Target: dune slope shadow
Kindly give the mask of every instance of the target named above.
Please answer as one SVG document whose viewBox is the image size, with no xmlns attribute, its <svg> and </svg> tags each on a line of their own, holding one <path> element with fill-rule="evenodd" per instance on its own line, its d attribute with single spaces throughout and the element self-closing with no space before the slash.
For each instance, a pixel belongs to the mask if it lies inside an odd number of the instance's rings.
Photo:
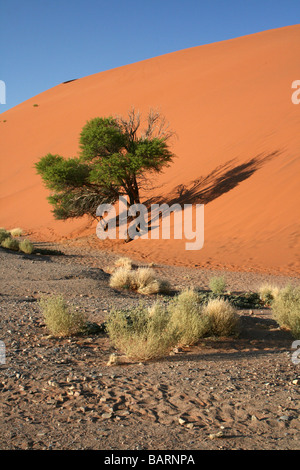
<svg viewBox="0 0 300 470">
<path fill-rule="evenodd" d="M 236 159 L 230 160 L 224 164 L 217 167 L 210 173 L 206 176 L 202 176 L 192 181 L 187 185 L 182 184 L 177 186 L 165 196 L 159 196 L 148 199 L 144 204 L 148 206 L 155 203 L 160 204 L 167 203 L 169 206 L 173 204 L 207 204 L 225 193 L 230 191 L 242 182 L 250 177 L 266 163 L 280 154 L 278 150 L 268 154 L 260 154 L 243 163 L 236 164 Z"/>
</svg>

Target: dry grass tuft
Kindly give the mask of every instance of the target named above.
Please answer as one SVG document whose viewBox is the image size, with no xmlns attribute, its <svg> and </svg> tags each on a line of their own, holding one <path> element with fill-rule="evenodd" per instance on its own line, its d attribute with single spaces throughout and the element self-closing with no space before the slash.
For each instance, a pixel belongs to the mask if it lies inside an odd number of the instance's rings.
<svg viewBox="0 0 300 470">
<path fill-rule="evenodd" d="M 42 297 L 39 301 L 40 308 L 44 317 L 45 323 L 50 333 L 55 336 L 62 337 L 70 336 L 82 333 L 84 331 L 86 324 L 85 316 L 81 311 L 77 311 L 74 307 L 68 305 L 62 295 L 52 295 L 48 297 Z"/>
<path fill-rule="evenodd" d="M 1 242 L 1 246 L 8 249 L 15 251 L 19 251 L 19 242 L 15 239 L 8 237 Z"/>
<path fill-rule="evenodd" d="M 280 326 L 284 328 L 288 328 L 293 336 L 298 339 L 300 338 L 300 286 L 296 287 L 288 286 L 279 291 L 279 292 L 272 302 L 271 306 L 273 311 L 273 316 Z"/>
<path fill-rule="evenodd" d="M 110 278 L 110 286 L 113 288 L 119 289 L 121 288 L 125 288 L 129 289 L 131 286 L 131 277 L 132 271 L 124 267 L 121 267 L 114 271 Z"/>
<path fill-rule="evenodd" d="M 154 270 L 150 268 L 146 267 L 147 268 L 139 268 L 135 271 L 132 271 L 131 285 L 133 290 L 136 290 L 138 293 L 148 295 L 159 293 L 167 293 L 170 289 L 169 283 L 165 280 L 158 279 Z"/>
<path fill-rule="evenodd" d="M 266 306 L 270 306 L 273 301 L 278 295 L 280 291 L 280 288 L 276 286 L 268 284 L 263 284 L 263 285 L 259 287 L 258 292 L 259 296 L 262 301 Z"/>
<path fill-rule="evenodd" d="M 23 230 L 22 229 L 18 227 L 18 228 L 11 229 L 10 232 L 13 238 L 14 237 L 18 237 L 22 236 L 23 232 Z"/>
<path fill-rule="evenodd" d="M 201 303 L 201 297 L 192 289 L 186 289 L 169 303 L 169 309 L 171 317 L 170 319 L 172 326 L 178 337 L 179 344 L 184 345 L 191 345 L 197 342 L 201 338 L 208 334 L 210 327 L 209 318 L 203 314 Z"/>
<path fill-rule="evenodd" d="M 132 268 L 132 260 L 130 258 L 126 257 L 122 257 L 117 260 L 116 260 L 114 264 L 115 268 L 123 267 L 124 268 L 131 270 Z"/>
<path fill-rule="evenodd" d="M 162 357 L 168 353 L 175 345 L 177 341 L 174 331 L 170 328 L 168 312 L 163 305 L 156 303 L 150 310 L 146 307 L 141 305 L 133 309 L 129 312 L 121 310 L 113 310 L 109 315 L 106 326 L 110 339 L 114 345 L 124 353 L 128 359 L 142 361 Z"/>
<path fill-rule="evenodd" d="M 212 292 L 217 295 L 221 295 L 225 293 L 226 285 L 226 281 L 224 277 L 222 276 L 218 276 L 216 277 L 212 277 L 209 282 L 209 286 Z"/>
<path fill-rule="evenodd" d="M 212 335 L 219 336 L 229 336 L 238 334 L 239 330 L 239 316 L 236 310 L 227 300 L 219 299 L 211 299 L 203 308 L 203 314 L 208 317 L 210 325 L 210 331 Z"/>
<path fill-rule="evenodd" d="M 22 240 L 19 244 L 19 250 L 27 254 L 32 254 L 34 250 L 34 245 L 28 240 Z"/>
<path fill-rule="evenodd" d="M 139 268 L 136 270 L 131 270 L 126 267 L 120 267 L 111 275 L 110 284 L 111 287 L 119 289 L 120 288 L 125 288 L 133 290 L 141 294 L 148 295 L 159 293 L 167 293 L 170 289 L 169 283 L 165 280 L 158 279 L 156 275 L 155 271 L 150 268 Z"/>
</svg>

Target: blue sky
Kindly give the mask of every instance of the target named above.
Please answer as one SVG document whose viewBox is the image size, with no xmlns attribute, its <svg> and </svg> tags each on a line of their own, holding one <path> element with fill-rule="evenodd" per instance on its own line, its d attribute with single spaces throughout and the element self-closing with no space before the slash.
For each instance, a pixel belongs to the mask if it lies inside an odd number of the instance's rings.
<svg viewBox="0 0 300 470">
<path fill-rule="evenodd" d="M 0 8 L 0 45 L 1 49 L 0 78 L 6 84 L 6 104 L 0 104 L 0 113 L 64 81 L 81 77 L 142 60 L 187 48 L 224 40 L 266 30 L 300 23 L 300 0 L 149 0 L 67 0 L 2 0 Z"/>
</svg>

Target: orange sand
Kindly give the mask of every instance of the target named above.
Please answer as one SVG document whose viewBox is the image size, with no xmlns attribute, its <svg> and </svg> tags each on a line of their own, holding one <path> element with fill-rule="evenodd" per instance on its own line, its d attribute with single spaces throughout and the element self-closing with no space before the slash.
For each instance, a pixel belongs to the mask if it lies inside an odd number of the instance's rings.
<svg viewBox="0 0 300 470">
<path fill-rule="evenodd" d="M 172 149 L 177 156 L 172 166 L 154 182 L 157 187 L 150 195 L 158 195 L 167 202 L 174 196 L 174 188 L 180 184 L 190 188 L 196 179 L 205 178 L 193 194 L 193 202 L 205 202 L 205 240 L 203 250 L 186 252 L 183 240 L 139 240 L 117 247 L 129 254 L 150 261 L 215 268 L 275 271 L 300 275 L 300 157 L 300 106 L 292 103 L 292 82 L 300 78 L 300 24 L 226 41 L 180 51 L 79 79 L 50 89 L 0 115 L 1 182 L 0 187 L 1 213 L 0 225 L 10 229 L 19 225 L 41 240 L 59 240 L 95 233 L 95 224 L 91 226 L 88 219 L 65 222 L 55 221 L 46 198 L 48 194 L 34 168 L 34 163 L 42 156 L 50 152 L 68 157 L 77 154 L 79 134 L 83 125 L 92 117 L 126 113 L 131 105 L 145 113 L 152 107 L 161 109 L 179 138 L 173 142 Z M 101 248 L 101 242 L 95 237 L 96 244 Z"/>
</svg>

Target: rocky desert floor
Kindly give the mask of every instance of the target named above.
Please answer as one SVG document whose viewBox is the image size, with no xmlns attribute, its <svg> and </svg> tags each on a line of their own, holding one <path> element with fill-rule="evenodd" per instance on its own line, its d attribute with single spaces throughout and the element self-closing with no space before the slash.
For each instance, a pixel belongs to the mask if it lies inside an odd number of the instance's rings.
<svg viewBox="0 0 300 470">
<path fill-rule="evenodd" d="M 65 245 L 42 244 L 43 249 L 47 248 L 61 251 L 27 255 L 0 249 L 0 310 L 1 340 L 5 344 L 6 362 L 0 366 L 1 422 L 0 449 L 5 450 L 220 450 L 300 450 L 300 408 L 300 365 L 292 361 L 292 337 L 289 332 L 280 330 L 269 309 L 239 310 L 242 328 L 238 338 L 207 338 L 193 347 L 176 350 L 169 356 L 159 360 L 140 363 L 129 363 L 107 366 L 110 355 L 115 351 L 104 332 L 63 339 L 58 339 L 49 335 L 38 305 L 38 298 L 44 293 L 62 293 L 77 308 L 83 310 L 91 322 L 102 323 L 113 306 L 124 308 L 139 304 L 141 296 L 133 292 L 115 290 L 109 287 L 109 268 L 119 256 L 115 253 L 89 249 L 70 243 Z M 153 267 L 159 275 L 169 280 L 175 293 L 188 285 L 207 290 L 209 279 L 217 273 L 207 270 L 157 265 Z M 300 285 L 300 278 L 290 278 L 265 274 L 225 272 L 228 289 L 232 291 L 255 291 L 262 282 L 269 281 L 281 286 L 291 283 Z M 144 302 L 151 304 L 156 297 L 141 297 Z"/>
</svg>

